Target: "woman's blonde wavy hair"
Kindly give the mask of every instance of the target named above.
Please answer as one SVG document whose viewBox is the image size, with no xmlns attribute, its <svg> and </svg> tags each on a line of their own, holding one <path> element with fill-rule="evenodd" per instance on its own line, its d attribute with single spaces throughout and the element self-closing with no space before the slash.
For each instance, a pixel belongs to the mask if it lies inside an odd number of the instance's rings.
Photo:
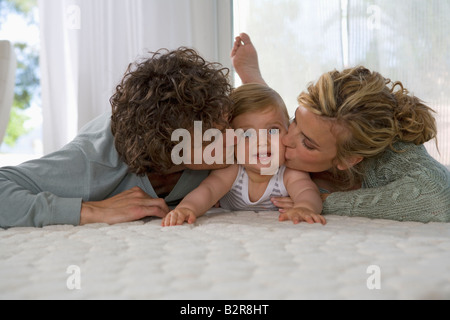
<svg viewBox="0 0 450 320">
<path fill-rule="evenodd" d="M 351 165 L 348 160 L 356 157 L 366 159 L 379 155 L 389 148 L 395 151 L 394 144 L 399 141 L 410 142 L 419 145 L 436 138 L 437 131 L 435 119 L 433 115 L 434 111 L 415 96 L 411 95 L 401 82 L 393 82 L 376 72 L 372 72 L 366 68 L 360 66 L 339 72 L 335 70 L 324 74 L 316 83 L 310 84 L 306 92 L 301 93 L 298 99 L 299 104 L 322 118 L 332 121 L 346 130 L 346 134 L 338 136 L 337 154 L 334 160 L 335 165 L 342 164 L 347 167 L 346 174 L 348 179 L 352 182 L 363 174 L 362 170 L 364 161 L 355 166 Z"/>
</svg>

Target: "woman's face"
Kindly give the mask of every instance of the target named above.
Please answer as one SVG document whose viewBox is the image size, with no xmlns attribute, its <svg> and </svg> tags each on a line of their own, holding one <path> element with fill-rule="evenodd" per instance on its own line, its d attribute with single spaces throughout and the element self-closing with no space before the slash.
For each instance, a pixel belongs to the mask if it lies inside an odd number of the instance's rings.
<svg viewBox="0 0 450 320">
<path fill-rule="evenodd" d="M 304 107 L 300 106 L 297 110 L 295 115 L 295 119 L 289 127 L 288 134 L 283 137 L 282 141 L 286 148 L 285 154 L 286 162 L 286 166 L 293 169 L 309 172 L 323 172 L 329 170 L 334 166 L 333 161 L 337 154 L 337 134 L 342 133 L 342 129 L 338 124 L 332 125 L 332 122 L 324 120 Z"/>
</svg>

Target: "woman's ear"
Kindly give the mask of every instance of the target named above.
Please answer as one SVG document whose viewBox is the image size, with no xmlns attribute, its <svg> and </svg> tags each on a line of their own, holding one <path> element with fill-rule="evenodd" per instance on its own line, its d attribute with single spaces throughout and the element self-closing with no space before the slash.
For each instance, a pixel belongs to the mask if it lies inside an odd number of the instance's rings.
<svg viewBox="0 0 450 320">
<path fill-rule="evenodd" d="M 356 157 L 351 157 L 346 159 L 345 163 L 339 163 L 337 166 L 338 169 L 342 171 L 345 170 L 346 170 L 356 165 L 361 162 L 364 158 L 362 157 L 358 157 L 354 156 Z"/>
</svg>

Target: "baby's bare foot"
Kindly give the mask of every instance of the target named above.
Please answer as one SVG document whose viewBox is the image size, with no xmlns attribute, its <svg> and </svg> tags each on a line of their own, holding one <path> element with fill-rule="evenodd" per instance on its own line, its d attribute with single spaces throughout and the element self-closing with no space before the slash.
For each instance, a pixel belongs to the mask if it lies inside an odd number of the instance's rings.
<svg viewBox="0 0 450 320">
<path fill-rule="evenodd" d="M 234 68 L 244 84 L 247 83 L 259 83 L 266 84 L 260 72 L 257 52 L 254 46 L 249 37 L 246 33 L 241 33 L 235 40 L 233 48 L 231 52 L 231 57 Z"/>
</svg>

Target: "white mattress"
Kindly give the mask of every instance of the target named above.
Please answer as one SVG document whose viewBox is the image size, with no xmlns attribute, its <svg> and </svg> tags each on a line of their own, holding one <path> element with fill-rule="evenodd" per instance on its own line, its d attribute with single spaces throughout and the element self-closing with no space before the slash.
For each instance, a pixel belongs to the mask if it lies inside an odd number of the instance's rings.
<svg viewBox="0 0 450 320">
<path fill-rule="evenodd" d="M 450 299 L 450 224 L 440 223 L 427 224 L 329 216 L 327 226 L 302 224 L 294 225 L 290 222 L 278 222 L 275 212 L 226 212 L 216 208 L 194 224 L 168 228 L 160 228 L 160 220 L 149 220 L 111 226 L 99 224 L 80 227 L 55 226 L 38 229 L 30 228 L 0 229 L 0 299 L 187 299 L 192 300 L 257 299 Z"/>
</svg>

